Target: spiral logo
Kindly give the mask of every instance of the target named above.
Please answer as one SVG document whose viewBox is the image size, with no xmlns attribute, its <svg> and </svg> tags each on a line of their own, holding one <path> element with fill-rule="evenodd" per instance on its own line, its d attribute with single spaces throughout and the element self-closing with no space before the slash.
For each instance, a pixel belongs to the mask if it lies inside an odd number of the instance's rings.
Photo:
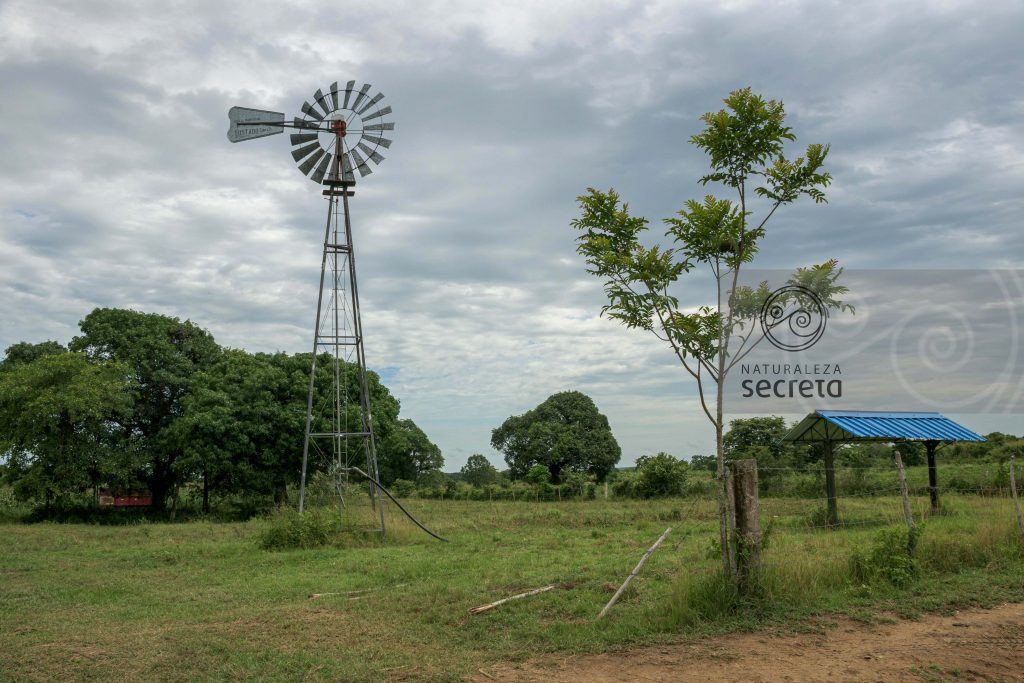
<svg viewBox="0 0 1024 683">
<path fill-rule="evenodd" d="M 931 409 L 986 413 L 1006 413 L 1019 411 L 1024 392 L 1024 375 L 1021 371 L 1020 303 L 1024 294 L 1024 280 L 1019 271 L 989 271 L 986 277 L 976 279 L 987 284 L 990 298 L 980 305 L 972 300 L 973 306 L 923 302 L 902 317 L 892 330 L 890 338 L 890 371 L 906 394 Z"/>
<path fill-rule="evenodd" d="M 787 285 L 772 292 L 765 301 L 760 311 L 760 322 L 763 333 L 772 345 L 781 350 L 794 352 L 804 350 L 814 345 L 822 336 L 826 326 L 827 310 L 817 295 L 807 288 L 797 285 Z"/>
</svg>

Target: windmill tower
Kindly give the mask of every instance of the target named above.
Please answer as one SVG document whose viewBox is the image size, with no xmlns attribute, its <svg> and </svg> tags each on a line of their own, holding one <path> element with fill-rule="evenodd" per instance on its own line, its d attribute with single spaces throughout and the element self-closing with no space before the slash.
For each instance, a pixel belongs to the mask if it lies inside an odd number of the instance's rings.
<svg viewBox="0 0 1024 683">
<path fill-rule="evenodd" d="M 312 467 L 322 466 L 330 473 L 344 505 L 343 486 L 352 473 L 364 476 L 370 483 L 370 504 L 379 515 L 380 531 L 384 531 L 383 494 L 379 480 L 358 291 L 350 205 L 350 198 L 354 196 L 355 172 L 362 178 L 372 173 L 369 163 L 380 164 L 384 159 L 379 150 L 390 147 L 389 131 L 394 130 L 394 123 L 387 120 L 392 107 L 378 105 L 384 96 L 379 93 L 370 96 L 371 84 L 356 89 L 356 81 L 349 81 L 343 89 L 336 82 L 325 92 L 318 89 L 311 100 L 301 106 L 302 115 L 287 121 L 283 113 L 238 107 L 229 110 L 228 140 L 238 142 L 282 133 L 286 127 L 294 130 L 290 137 L 293 158 L 304 175 L 323 187 L 322 194 L 328 201 L 306 413 L 299 504 L 300 513 L 304 510 L 307 475 Z"/>
</svg>

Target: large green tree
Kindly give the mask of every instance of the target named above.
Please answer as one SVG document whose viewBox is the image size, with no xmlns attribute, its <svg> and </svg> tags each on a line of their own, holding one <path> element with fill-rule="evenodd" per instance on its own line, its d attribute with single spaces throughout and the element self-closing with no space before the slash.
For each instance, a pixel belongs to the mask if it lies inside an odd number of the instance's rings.
<svg viewBox="0 0 1024 683">
<path fill-rule="evenodd" d="M 386 437 L 377 441 L 377 452 L 381 483 L 386 486 L 398 479 L 410 481 L 419 481 L 428 473 L 439 470 L 443 466 L 444 460 L 441 451 L 411 419 L 400 419 L 391 426 Z M 374 410 L 374 422 L 379 420 L 375 407 Z"/>
<path fill-rule="evenodd" d="M 242 350 L 227 350 L 209 368 L 195 375 L 182 402 L 183 414 L 168 430 L 183 454 L 174 464 L 181 475 L 203 480 L 204 507 L 208 507 L 209 493 L 242 493 L 272 495 L 279 505 L 287 501 L 287 485 L 296 483 L 300 474 L 311 354 L 251 354 Z M 377 443 L 392 444 L 395 431 L 407 432 L 396 424 L 400 405 L 374 372 L 367 373 Z M 319 408 L 330 407 L 335 397 L 331 389 L 332 359 L 325 356 L 318 361 L 313 432 L 329 432 L 335 429 L 330 423 L 332 411 Z M 322 440 L 311 449 L 310 470 L 327 469 L 335 456 Z M 359 404 L 349 400 L 341 418 L 343 430 L 360 431 Z M 357 396 L 357 367 L 347 363 L 339 369 L 348 396 Z M 347 456 L 351 464 L 365 468 L 363 449 L 352 440 Z M 415 434 L 401 443 L 410 449 L 423 448 Z M 422 440 L 432 446 L 419 429 Z"/>
<path fill-rule="evenodd" d="M 460 470 L 463 476 L 463 480 L 474 486 L 483 486 L 497 482 L 499 477 L 499 473 L 486 457 L 481 454 L 473 454 L 469 456 L 466 463 Z"/>
<path fill-rule="evenodd" d="M 16 489 L 22 496 L 42 498 L 48 506 L 51 501 L 66 494 L 96 487 L 102 480 L 113 475 L 110 465 L 115 440 L 111 427 L 131 411 L 131 399 L 127 368 L 113 361 L 89 362 L 83 354 L 62 352 L 58 348 L 47 347 L 45 353 L 22 353 L 33 345 L 15 345 L 0 368 L 0 452 L 7 455 L 8 467 Z"/>
<path fill-rule="evenodd" d="M 791 447 L 781 441 L 788 430 L 784 418 L 777 416 L 761 416 L 748 418 L 740 418 L 730 421 L 728 430 L 722 438 L 726 457 L 730 459 L 755 459 L 764 466 L 790 464 L 786 459 Z"/>
<path fill-rule="evenodd" d="M 211 366 L 218 358 L 220 349 L 210 334 L 193 323 L 158 314 L 148 314 L 130 310 L 97 308 L 80 322 L 82 334 L 72 340 L 70 349 L 84 353 L 92 362 L 115 361 L 127 368 L 133 398 L 131 412 L 117 420 L 124 448 L 122 454 L 139 479 L 150 488 L 155 508 L 162 509 L 181 478 L 176 462 L 185 453 L 181 443 L 168 429 L 183 413 L 182 401 L 195 374 Z"/>
<path fill-rule="evenodd" d="M 579 391 L 567 391 L 554 394 L 535 408 L 519 416 L 512 416 L 492 432 L 491 446 L 503 454 L 513 477 L 521 478 L 536 464 L 547 466 L 553 483 L 560 483 L 563 470 L 591 473 L 601 482 L 621 458 L 621 450 L 611 431 L 607 418 L 599 412 L 592 399 Z"/>
<path fill-rule="evenodd" d="M 643 240 L 648 220 L 631 214 L 614 189 L 604 192 L 592 189 L 578 198 L 581 215 L 571 223 L 580 232 L 577 251 L 587 259 L 588 271 L 603 280 L 608 303 L 601 311 L 629 327 L 649 331 L 669 346 L 687 373 L 696 381 L 702 408 L 715 430 L 720 528 L 723 568 L 732 574 L 724 468 L 724 386 L 728 373 L 759 340 L 751 323 L 768 293 L 766 284 L 757 289 L 739 286 L 741 267 L 753 260 L 766 233 L 766 224 L 779 208 L 804 196 L 821 203 L 832 177 L 823 169 L 829 146 L 811 143 L 802 156 L 792 159 L 784 156 L 784 143 L 795 141 L 781 102 L 762 98 L 748 88 L 729 93 L 723 110 L 703 114 L 704 129 L 689 141 L 709 156 L 710 172 L 699 179 L 702 184 L 721 183 L 734 197 L 724 200 L 709 194 L 701 200 L 688 200 L 676 216 L 664 220 L 672 246 L 648 246 Z M 846 291 L 836 281 L 841 271 L 834 259 L 817 266 L 796 271 L 791 282 L 809 287 L 829 310 L 845 305 L 834 297 Z M 695 310 L 680 304 L 679 278 L 699 267 L 709 268 L 714 285 L 710 303 Z"/>
</svg>

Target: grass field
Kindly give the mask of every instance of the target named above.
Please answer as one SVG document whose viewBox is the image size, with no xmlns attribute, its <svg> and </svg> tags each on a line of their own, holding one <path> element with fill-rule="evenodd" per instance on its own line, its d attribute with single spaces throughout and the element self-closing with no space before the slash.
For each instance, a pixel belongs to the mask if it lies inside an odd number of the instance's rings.
<svg viewBox="0 0 1024 683">
<path fill-rule="evenodd" d="M 345 534 L 337 547 L 275 553 L 257 548 L 256 538 L 270 522 L 107 525 L 0 524 L 0 680 L 116 680 L 457 680 L 497 661 L 521 660 L 548 653 L 597 651 L 764 625 L 784 629 L 799 628 L 802 616 L 841 611 L 868 620 L 888 612 L 910 617 L 922 611 L 1024 599 L 1024 562 L 1009 499 L 946 495 L 946 514 L 927 519 L 918 552 L 922 574 L 904 589 L 852 580 L 848 560 L 855 547 L 868 547 L 880 529 L 899 520 L 898 498 L 848 498 L 840 508 L 850 526 L 834 533 L 814 527 L 819 500 L 763 499 L 763 517 L 770 530 L 766 553 L 766 592 L 759 600 L 723 605 L 712 615 L 691 605 L 718 566 L 710 544 L 717 530 L 713 502 L 703 499 L 534 503 L 409 500 L 414 513 L 452 541 L 444 545 L 419 532 L 390 508 L 388 542 L 364 533 Z M 614 589 L 667 525 L 675 529 L 607 619 L 593 620 Z M 553 582 L 560 588 L 474 616 L 467 613 L 471 607 Z M 926 500 L 917 498 L 914 505 L 920 515 Z M 334 593 L 313 600 L 311 593 Z"/>
</svg>

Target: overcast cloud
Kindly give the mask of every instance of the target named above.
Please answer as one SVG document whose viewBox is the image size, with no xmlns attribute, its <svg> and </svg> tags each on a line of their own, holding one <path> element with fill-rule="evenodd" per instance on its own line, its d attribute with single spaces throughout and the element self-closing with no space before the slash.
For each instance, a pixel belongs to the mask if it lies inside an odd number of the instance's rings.
<svg viewBox="0 0 1024 683">
<path fill-rule="evenodd" d="M 410 416 L 441 446 L 451 471 L 475 451 L 490 455 L 489 430 L 559 390 L 578 389 L 592 396 L 610 419 L 628 462 L 658 449 L 685 456 L 713 450 L 713 431 L 697 407 L 695 388 L 658 341 L 597 317 L 604 296 L 574 251 L 574 198 L 588 187 L 615 188 L 654 225 L 706 190 L 696 183 L 706 159 L 685 141 L 700 129 L 698 117 L 738 86 L 783 99 L 799 141 L 832 143 L 830 204 L 793 206 L 774 217 L 757 266 L 787 269 L 836 257 L 848 268 L 1019 268 L 1024 177 L 1024 108 L 1020 2 L 579 2 L 377 2 L 71 2 L 6 0 L 0 9 L 0 348 L 18 341 L 70 340 L 80 319 L 96 306 L 118 306 L 188 318 L 211 331 L 221 344 L 256 351 L 307 351 L 311 344 L 324 205 L 317 187 L 294 169 L 285 135 L 234 145 L 225 140 L 228 107 L 240 105 L 294 113 L 317 88 L 352 78 L 383 90 L 395 112 L 396 139 L 379 171 L 359 183 L 352 206 L 369 365 L 380 373 Z M 1023 431 L 1019 415 L 966 419 L 977 430 Z M 699 283 L 684 298 L 695 305 L 706 292 Z"/>
</svg>

